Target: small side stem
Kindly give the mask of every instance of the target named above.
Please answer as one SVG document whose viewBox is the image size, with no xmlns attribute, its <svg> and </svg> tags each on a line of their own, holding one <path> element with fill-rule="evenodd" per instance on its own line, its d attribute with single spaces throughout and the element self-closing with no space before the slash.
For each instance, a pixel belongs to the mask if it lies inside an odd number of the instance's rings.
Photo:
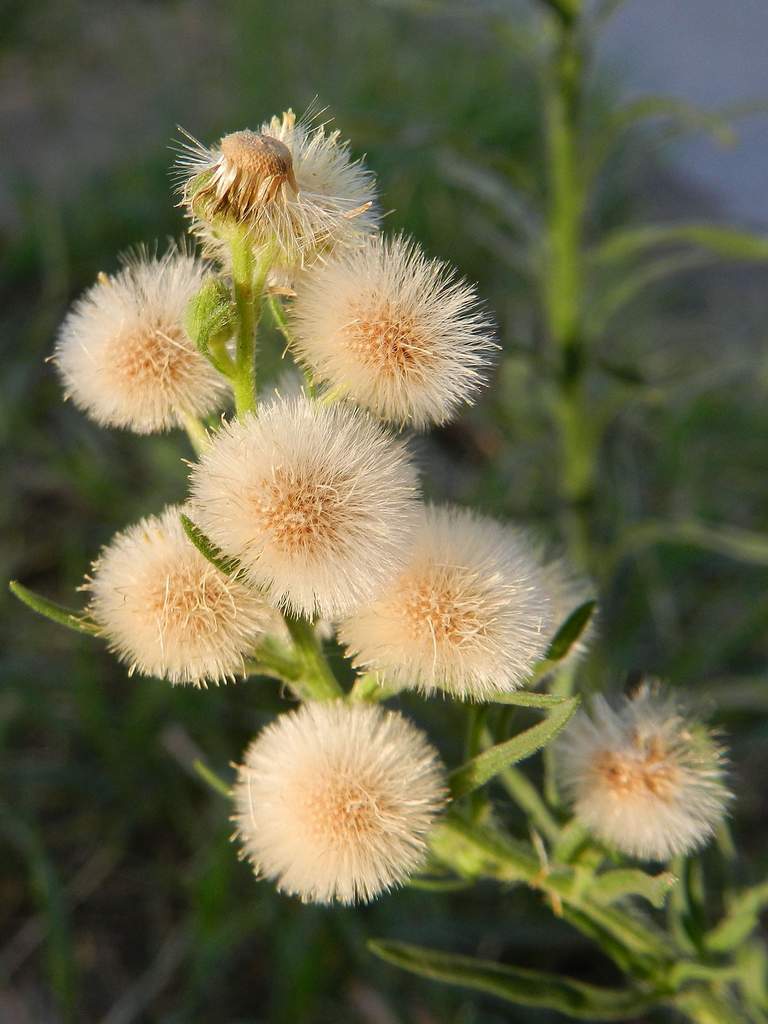
<svg viewBox="0 0 768 1024">
<path fill-rule="evenodd" d="M 311 700 L 329 700 L 338 699 L 344 696 L 342 689 L 323 653 L 314 628 L 311 622 L 304 618 L 296 618 L 285 614 L 285 621 L 303 668 L 301 678 L 295 684 L 299 689 L 303 689 Z"/>
<path fill-rule="evenodd" d="M 200 455 L 207 447 L 209 442 L 209 438 L 206 430 L 203 424 L 194 415 L 183 412 L 179 414 L 183 422 L 183 425 L 195 454 Z"/>
</svg>

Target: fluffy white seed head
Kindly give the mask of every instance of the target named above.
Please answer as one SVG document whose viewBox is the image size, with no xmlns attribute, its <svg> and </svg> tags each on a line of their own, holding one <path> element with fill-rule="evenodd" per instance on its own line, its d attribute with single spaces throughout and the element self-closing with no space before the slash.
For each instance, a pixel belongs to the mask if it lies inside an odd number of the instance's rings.
<svg viewBox="0 0 768 1024">
<path fill-rule="evenodd" d="M 702 726 L 680 711 L 670 697 L 661 695 L 656 688 L 644 684 L 634 698 L 626 698 L 614 709 L 602 696 L 594 699 L 590 715 L 580 711 L 556 744 L 560 782 L 575 814 L 596 836 L 625 853 L 642 859 L 661 860 L 702 847 L 723 817 L 730 795 L 724 782 L 724 752 Z"/>
<path fill-rule="evenodd" d="M 252 742 L 238 771 L 234 792 L 236 832 L 244 853 L 258 873 L 275 880 L 280 890 L 309 902 L 364 902 L 405 881 L 425 860 L 427 835 L 446 798 L 444 774 L 438 755 L 422 732 L 399 714 L 374 705 L 350 705 L 332 702 L 304 704 L 299 710 L 280 716 Z"/>
<path fill-rule="evenodd" d="M 159 516 L 149 516 L 115 536 L 101 553 L 84 588 L 91 593 L 89 612 L 113 650 L 132 672 L 164 678 L 172 682 L 199 685 L 221 682 L 243 672 L 244 660 L 267 631 L 279 630 L 276 613 L 253 590 L 222 574 L 203 557 L 185 536 L 180 520 L 181 507 L 170 506 Z"/>
<path fill-rule="evenodd" d="M 345 390 L 352 399 L 386 421 L 423 428 L 450 420 L 462 403 L 469 403 L 484 380 L 495 348 L 490 321 L 480 308 L 474 287 L 461 279 L 445 262 L 429 260 L 415 243 L 401 236 L 389 241 L 371 237 L 365 246 L 316 265 L 301 280 L 291 316 L 297 355 L 320 381 Z"/>
<path fill-rule="evenodd" d="M 340 141 L 339 131 L 327 131 L 324 124 L 312 124 L 310 118 L 297 121 L 291 110 L 262 124 L 259 131 L 243 130 L 224 136 L 216 147 L 207 148 L 188 134 L 177 163 L 180 194 L 196 230 L 214 253 L 219 256 L 233 225 L 245 226 L 255 250 L 266 252 L 284 268 L 301 268 L 335 247 L 355 243 L 376 227 L 378 219 L 373 207 L 376 198 L 375 179 L 361 161 L 352 160 L 347 143 Z"/>
<path fill-rule="evenodd" d="M 409 562 L 373 603 L 344 619 L 339 628 L 339 636 L 358 666 L 378 673 L 384 683 L 417 688 L 429 694 L 438 688 L 460 699 L 486 700 L 520 686 L 546 648 L 550 630 L 549 600 L 537 562 L 531 557 L 524 534 L 466 509 L 426 508 L 412 547 Z"/>
<path fill-rule="evenodd" d="M 67 394 L 77 406 L 102 425 L 129 429 L 141 434 L 163 431 L 182 425 L 184 414 L 205 415 L 218 408 L 226 388 L 222 377 L 198 351 L 183 325 L 188 301 L 198 292 L 209 275 L 203 262 L 173 248 L 160 258 L 150 258 L 144 253 L 129 258 L 120 272 L 111 277 L 104 275 L 72 306 L 59 331 L 54 358 Z"/>
<path fill-rule="evenodd" d="M 193 519 L 225 553 L 238 558 L 254 582 L 263 588 L 268 600 L 295 613 L 333 617 L 347 612 L 370 597 L 404 564 L 416 516 L 417 478 L 404 446 L 362 412 L 348 405 L 323 406 L 302 396 L 275 399 L 255 415 L 221 428 L 191 474 Z"/>
</svg>

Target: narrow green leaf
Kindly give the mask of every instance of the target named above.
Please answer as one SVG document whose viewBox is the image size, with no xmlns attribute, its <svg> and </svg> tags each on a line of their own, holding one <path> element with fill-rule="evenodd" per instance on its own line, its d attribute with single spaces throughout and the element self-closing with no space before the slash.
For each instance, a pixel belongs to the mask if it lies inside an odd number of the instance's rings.
<svg viewBox="0 0 768 1024">
<path fill-rule="evenodd" d="M 451 773 L 449 780 L 452 796 L 456 798 L 463 796 L 486 783 L 506 768 L 530 756 L 550 742 L 568 722 L 579 704 L 579 697 L 574 697 L 565 700 L 553 709 L 543 721 L 506 741 L 502 742 L 479 754 Z"/>
<path fill-rule="evenodd" d="M 623 259 L 640 257 L 661 246 L 679 245 L 694 246 L 711 252 L 725 259 L 756 261 L 768 261 L 768 238 L 754 233 L 725 226 L 700 222 L 684 222 L 665 224 L 652 224 L 620 229 L 610 234 L 592 253 L 592 260 L 599 265 L 611 265 Z"/>
<path fill-rule="evenodd" d="M 491 878 L 504 882 L 530 882 L 540 873 L 541 864 L 531 847 L 500 833 L 489 827 L 467 821 L 455 814 L 449 814 L 430 832 L 429 841 L 431 854 L 437 861 L 464 878 Z"/>
<path fill-rule="evenodd" d="M 596 606 L 596 600 L 590 599 L 582 604 L 574 610 L 560 627 L 552 641 L 546 654 L 546 660 L 556 662 L 561 661 L 570 651 L 585 631 L 594 613 Z"/>
<path fill-rule="evenodd" d="M 705 937 L 706 946 L 711 951 L 721 953 L 733 950 L 749 937 L 758 924 L 761 912 L 768 906 L 768 881 L 745 890 L 736 897 L 723 920 Z"/>
<path fill-rule="evenodd" d="M 243 578 L 244 574 L 237 559 L 226 556 L 203 532 L 188 516 L 182 513 L 180 517 L 183 528 L 188 538 L 206 559 L 226 576 L 236 578 Z"/>
<path fill-rule="evenodd" d="M 42 616 L 56 623 L 79 633 L 97 637 L 100 631 L 98 625 L 84 617 L 84 613 L 68 608 L 34 593 L 16 581 L 9 581 L 9 591 L 23 603 Z"/>
<path fill-rule="evenodd" d="M 639 869 L 616 869 L 607 871 L 594 877 L 588 891 L 590 898 L 604 906 L 628 896 L 638 896 L 646 900 L 654 907 L 662 908 L 671 890 L 678 880 L 672 872 L 665 872 L 655 875 L 651 875 Z"/>
<path fill-rule="evenodd" d="M 557 695 L 524 691 L 518 691 L 493 696 L 493 703 L 525 707 L 548 709 L 560 706 L 571 698 Z"/>
<path fill-rule="evenodd" d="M 425 978 L 467 988 L 497 996 L 515 1004 L 554 1010 L 576 1019 L 591 1021 L 622 1020 L 643 1012 L 652 1002 L 651 996 L 626 989 L 606 989 L 571 980 L 562 976 L 528 969 L 517 968 L 464 956 L 444 953 L 401 942 L 374 940 L 368 943 L 369 951 L 393 965 Z"/>
</svg>

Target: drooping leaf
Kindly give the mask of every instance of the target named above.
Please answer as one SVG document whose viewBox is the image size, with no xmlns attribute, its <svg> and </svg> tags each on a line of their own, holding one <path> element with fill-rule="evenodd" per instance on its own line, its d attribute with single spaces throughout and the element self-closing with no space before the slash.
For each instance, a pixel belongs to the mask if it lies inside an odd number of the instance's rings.
<svg viewBox="0 0 768 1024">
<path fill-rule="evenodd" d="M 725 259 L 753 261 L 768 261 L 768 238 L 754 233 L 721 225 L 702 222 L 684 222 L 665 224 L 651 224 L 619 229 L 611 233 L 592 253 L 593 262 L 598 265 L 612 265 L 619 261 L 644 255 L 663 246 L 692 246 L 705 250 Z"/>
<path fill-rule="evenodd" d="M 509 766 L 527 758 L 550 742 L 567 723 L 575 711 L 579 703 L 579 697 L 573 697 L 564 700 L 551 710 L 543 721 L 519 734 L 480 753 L 452 772 L 448 779 L 453 798 L 463 796 L 486 783 Z"/>
<path fill-rule="evenodd" d="M 23 603 L 42 616 L 58 624 L 66 627 L 76 632 L 92 636 L 98 636 L 100 631 L 97 624 L 87 619 L 83 612 L 68 608 L 34 593 L 16 581 L 9 581 L 9 591 Z"/>
<path fill-rule="evenodd" d="M 590 599 L 579 606 L 571 613 L 560 627 L 550 644 L 546 654 L 546 660 L 553 662 L 557 662 L 565 658 L 585 631 L 594 613 L 596 606 L 596 600 Z"/>
<path fill-rule="evenodd" d="M 184 531 L 188 538 L 205 558 L 225 575 L 235 578 L 242 578 L 244 574 L 237 559 L 225 555 L 185 513 L 180 516 Z"/>
<path fill-rule="evenodd" d="M 465 987 L 496 996 L 519 1005 L 556 1010 L 574 1019 L 593 1021 L 623 1020 L 642 1013 L 652 1002 L 649 996 L 629 989 L 613 989 L 601 988 L 544 972 L 508 966 L 492 962 L 432 950 L 401 942 L 374 940 L 367 943 L 370 951 L 388 963 L 428 979 Z"/>
<path fill-rule="evenodd" d="M 768 565 L 768 537 L 762 534 L 728 526 L 711 527 L 694 521 L 668 522 L 648 521 L 625 532 L 613 557 L 614 564 L 627 555 L 655 544 L 667 543 L 688 545 L 705 549 L 739 560 L 763 566 Z"/>
</svg>

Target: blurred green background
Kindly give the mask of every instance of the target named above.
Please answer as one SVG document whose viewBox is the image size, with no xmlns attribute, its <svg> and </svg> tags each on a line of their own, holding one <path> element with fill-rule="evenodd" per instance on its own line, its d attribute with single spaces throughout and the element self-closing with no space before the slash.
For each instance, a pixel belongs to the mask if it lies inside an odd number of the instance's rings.
<svg viewBox="0 0 768 1024">
<path fill-rule="evenodd" d="M 64 403 L 47 355 L 67 304 L 129 245 L 183 232 L 167 177 L 176 123 L 211 141 L 291 105 L 300 112 L 317 96 L 379 176 L 388 230 L 406 229 L 474 280 L 498 321 L 503 349 L 492 391 L 461 422 L 416 443 L 428 493 L 531 524 L 562 541 L 557 444 L 546 399 L 552 374 L 527 236 L 536 233 L 546 184 L 539 89 L 544 23 L 531 17 L 532 3 L 221 2 L 5 3 L 0 3 L 4 131 L 0 332 L 3 349 L 0 430 L 4 476 L 0 496 L 2 574 L 69 604 L 88 564 L 115 530 L 185 495 L 185 437 L 143 439 L 100 431 Z M 223 772 L 263 722 L 285 705 L 272 683 L 258 681 L 201 693 L 127 675 L 100 646 L 57 629 L 3 596 L 0 713 L 0 1019 L 15 1024 L 74 1021 L 245 1024 L 469 1024 L 555 1020 L 400 974 L 365 953 L 366 937 L 398 938 L 608 983 L 613 968 L 528 893 L 482 888 L 448 896 L 405 889 L 363 910 L 305 908 L 254 881 L 230 844 L 226 807 L 190 770 L 198 754 Z M 629 295 L 619 269 L 594 283 L 587 308 L 605 312 L 612 294 L 620 304 L 594 333 L 588 387 L 600 420 L 597 485 L 587 513 L 595 549 L 591 561 L 602 604 L 599 639 L 580 679 L 585 690 L 618 688 L 633 670 L 666 677 L 708 710 L 729 737 L 736 802 L 733 821 L 743 882 L 765 876 L 766 858 L 768 543 L 766 284 L 764 268 L 677 253 Z M 602 169 L 589 213 L 588 241 L 626 223 L 724 216 L 716 201 L 665 156 L 672 121 L 622 133 Z M 461 710 L 444 703 L 403 700 L 453 764 L 460 755 Z M 584 128 L 597 143 L 621 100 L 621 68 L 590 78 Z M 725 128 L 709 119 L 688 117 L 685 124 L 726 139 Z"/>
</svg>

